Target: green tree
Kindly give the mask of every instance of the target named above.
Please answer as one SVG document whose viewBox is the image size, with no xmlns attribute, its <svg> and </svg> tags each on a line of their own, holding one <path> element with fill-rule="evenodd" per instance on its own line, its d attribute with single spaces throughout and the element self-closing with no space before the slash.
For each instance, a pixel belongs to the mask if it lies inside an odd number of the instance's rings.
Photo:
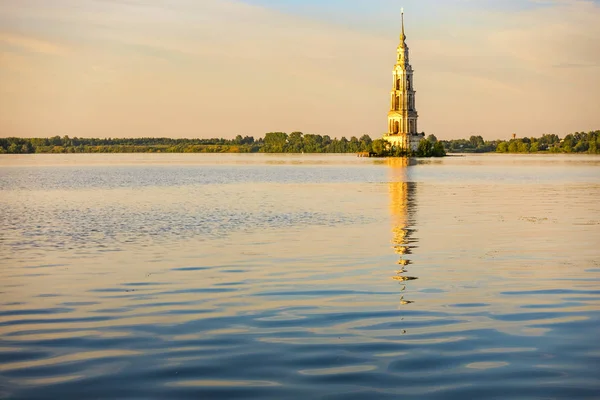
<svg viewBox="0 0 600 400">
<path fill-rule="evenodd" d="M 365 134 L 366 135 L 361 136 L 360 141 L 369 144 L 371 144 L 373 140 L 371 138 L 369 135 Z"/>
<path fill-rule="evenodd" d="M 382 139 L 376 139 L 371 143 L 373 153 L 374 153 L 379 156 L 383 156 L 385 153 L 385 149 L 387 145 L 387 143 Z"/>
<path fill-rule="evenodd" d="M 539 141 L 538 143 L 537 141 L 532 143 L 530 148 L 530 152 L 534 153 L 539 151 Z"/>
<path fill-rule="evenodd" d="M 332 140 L 329 135 L 324 135 L 322 139 L 323 146 L 330 146 L 332 142 Z"/>
<path fill-rule="evenodd" d="M 418 146 L 416 153 L 418 157 L 431 157 L 432 155 L 433 146 L 431 142 L 430 142 L 426 139 L 422 139 L 424 140 L 421 140 Z"/>
<path fill-rule="evenodd" d="M 301 132 L 293 132 L 289 135 L 288 139 L 288 143 L 286 148 L 286 152 L 296 153 L 300 153 L 304 151 L 303 142 L 303 133 Z"/>
<path fill-rule="evenodd" d="M 19 154 L 21 150 L 21 147 L 16 143 L 14 142 L 10 144 L 10 145 L 7 152 L 11 154 Z"/>
<path fill-rule="evenodd" d="M 587 152 L 589 148 L 589 144 L 586 139 L 582 139 L 578 141 L 573 150 L 576 152 Z"/>
<path fill-rule="evenodd" d="M 264 142 L 264 151 L 270 153 L 283 153 L 287 143 L 287 139 L 288 135 L 283 132 L 270 132 L 265 135 Z"/>
<path fill-rule="evenodd" d="M 35 152 L 34 151 L 33 147 L 30 142 L 27 142 L 21 145 L 21 151 L 19 151 L 23 154 L 27 154 Z"/>
<path fill-rule="evenodd" d="M 434 157 L 442 157 L 446 156 L 445 148 L 444 147 L 442 143 L 438 141 L 437 141 L 433 144 L 432 155 Z"/>
<path fill-rule="evenodd" d="M 372 140 L 369 135 L 363 135 L 360 139 L 360 146 L 359 151 L 364 152 L 371 152 Z"/>
<path fill-rule="evenodd" d="M 349 146 L 348 151 L 354 153 L 360 151 L 360 143 L 357 137 L 353 136 L 350 139 L 349 144 Z"/>
<path fill-rule="evenodd" d="M 589 147 L 588 152 L 592 154 L 594 154 L 598 152 L 599 148 L 599 143 L 600 137 L 596 138 L 598 139 L 591 137 L 589 143 Z"/>
<path fill-rule="evenodd" d="M 480 146 L 484 145 L 484 141 L 482 137 L 480 136 L 471 136 L 469 140 L 471 147 L 476 148 L 479 146 Z"/>
<path fill-rule="evenodd" d="M 310 134 L 306 134 L 303 141 L 304 145 L 304 151 L 310 153 L 319 153 L 323 151 L 323 147 L 322 146 L 323 140 L 322 136 L 318 135 Z"/>
<path fill-rule="evenodd" d="M 521 142 L 523 141 L 519 142 L 517 146 L 519 154 L 520 153 L 528 153 L 530 149 L 530 144 L 525 142 Z"/>
</svg>

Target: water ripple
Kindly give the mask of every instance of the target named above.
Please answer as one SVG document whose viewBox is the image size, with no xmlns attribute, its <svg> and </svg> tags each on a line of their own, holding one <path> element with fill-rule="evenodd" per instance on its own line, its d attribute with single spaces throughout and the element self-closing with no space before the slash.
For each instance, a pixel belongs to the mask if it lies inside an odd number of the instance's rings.
<svg viewBox="0 0 600 400">
<path fill-rule="evenodd" d="M 561 169 L 542 158 L 540 169 L 529 159 L 473 156 L 415 165 L 396 160 L 355 160 L 291 165 L 292 160 L 221 164 L 203 161 L 196 165 L 142 165 L 0 166 L 0 391 L 0 397 L 15 399 L 99 398 L 258 398 L 263 399 L 466 398 L 598 398 L 600 353 L 597 331 L 600 326 L 600 265 L 596 243 L 600 233 L 592 215 L 600 215 L 597 163 L 583 158 L 558 158 Z"/>
</svg>

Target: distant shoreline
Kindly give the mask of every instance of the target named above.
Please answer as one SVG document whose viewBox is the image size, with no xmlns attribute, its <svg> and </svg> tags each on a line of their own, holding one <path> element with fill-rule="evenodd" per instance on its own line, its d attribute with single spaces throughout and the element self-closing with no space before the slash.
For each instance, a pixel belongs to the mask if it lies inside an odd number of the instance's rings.
<svg viewBox="0 0 600 400">
<path fill-rule="evenodd" d="M 372 153 L 380 156 L 397 155 L 395 151 L 386 150 L 386 142 L 382 139 L 373 139 L 368 135 L 340 139 L 299 132 L 286 133 L 282 132 L 269 132 L 262 138 L 238 135 L 235 139 L 214 138 L 210 139 L 135 138 L 83 138 L 64 136 L 56 136 L 48 138 L 20 138 L 14 137 L 0 138 L 0 154 L 105 153 L 272 153 L 321 154 L 326 153 L 345 154 Z M 429 135 L 420 145 L 421 153 L 428 154 L 428 150 L 441 150 L 440 143 L 447 154 L 492 153 L 536 154 L 571 153 L 600 154 L 600 130 L 587 132 L 577 132 L 561 138 L 554 134 L 543 135 L 539 138 L 530 137 L 486 141 L 480 136 L 472 136 L 468 139 L 439 140 L 433 135 Z"/>
<path fill-rule="evenodd" d="M 26 153 L 0 153 L 0 157 L 23 156 L 46 155 L 44 156 L 75 155 L 132 155 L 136 154 L 141 155 L 199 155 L 199 154 L 216 156 L 221 155 L 269 155 L 274 156 L 278 155 L 297 156 L 344 156 L 358 158 L 384 159 L 389 158 L 413 158 L 417 159 L 440 158 L 462 158 L 470 156 L 496 156 L 500 157 L 505 156 L 571 156 L 575 157 L 582 156 L 600 156 L 600 153 L 564 153 L 543 151 L 534 153 L 499 153 L 495 152 L 475 153 L 449 153 L 440 157 L 404 156 L 383 156 L 357 157 L 355 153 L 277 153 L 255 152 L 249 153 L 227 152 L 221 152 L 217 153 L 213 152 L 142 152 L 138 151 L 132 152 L 122 152 L 109 151 L 105 152 L 48 152 Z"/>
</svg>

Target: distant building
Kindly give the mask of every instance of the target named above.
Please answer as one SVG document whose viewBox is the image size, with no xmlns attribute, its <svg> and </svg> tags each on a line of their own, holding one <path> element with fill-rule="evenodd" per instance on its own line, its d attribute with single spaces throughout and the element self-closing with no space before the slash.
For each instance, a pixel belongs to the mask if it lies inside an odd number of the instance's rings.
<svg viewBox="0 0 600 400">
<path fill-rule="evenodd" d="M 407 150 L 416 150 L 421 140 L 424 140 L 425 133 L 417 133 L 417 125 L 418 115 L 415 105 L 415 91 L 413 85 L 413 69 L 409 62 L 409 49 L 405 42 L 406 38 L 404 28 L 404 12 L 402 12 L 402 32 L 400 38 L 400 44 L 397 49 L 397 62 L 393 70 L 393 88 L 390 99 L 391 105 L 388 115 L 388 132 L 382 138 L 395 147 Z"/>
</svg>

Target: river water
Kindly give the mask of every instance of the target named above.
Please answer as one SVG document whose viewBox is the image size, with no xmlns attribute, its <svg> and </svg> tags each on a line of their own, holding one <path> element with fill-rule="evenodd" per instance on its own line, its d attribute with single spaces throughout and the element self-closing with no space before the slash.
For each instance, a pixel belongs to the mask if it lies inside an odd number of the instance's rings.
<svg viewBox="0 0 600 400">
<path fill-rule="evenodd" d="M 180 398 L 341 399 L 600 398 L 600 156 L 482 155 L 418 161 L 363 159 L 350 156 L 268 155 L 115 155 L 0 155 L 0 398 L 176 399 Z"/>
</svg>

